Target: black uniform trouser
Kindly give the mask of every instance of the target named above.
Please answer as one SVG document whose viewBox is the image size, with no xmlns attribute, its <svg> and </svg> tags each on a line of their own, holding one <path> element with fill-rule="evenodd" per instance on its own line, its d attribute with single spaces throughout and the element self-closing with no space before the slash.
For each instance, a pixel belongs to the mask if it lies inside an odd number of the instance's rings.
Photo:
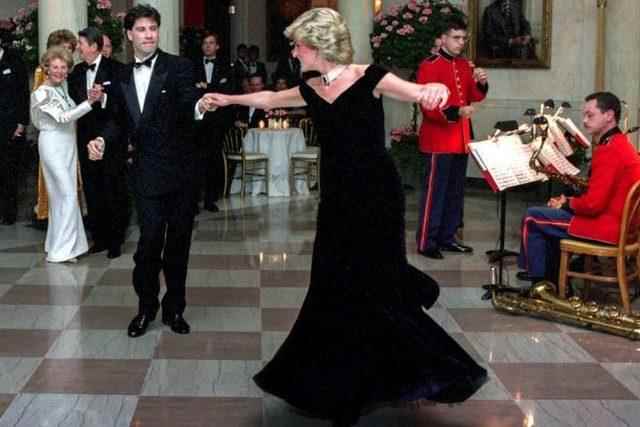
<svg viewBox="0 0 640 427">
<path fill-rule="evenodd" d="M 8 139 L 0 136 L 0 218 L 12 222 L 16 220 L 17 212 L 17 195 L 19 148 L 18 144 Z"/>
<path fill-rule="evenodd" d="M 195 209 L 195 193 L 193 187 L 185 187 L 177 191 L 157 196 L 147 197 L 139 194 L 135 195 L 140 235 L 134 259 L 133 284 L 139 299 L 139 311 L 154 315 L 160 306 L 158 298 L 160 289 L 159 274 L 162 269 L 166 280 L 167 291 L 162 300 L 162 312 L 171 314 L 182 313 L 186 307 L 185 286 Z"/>
</svg>

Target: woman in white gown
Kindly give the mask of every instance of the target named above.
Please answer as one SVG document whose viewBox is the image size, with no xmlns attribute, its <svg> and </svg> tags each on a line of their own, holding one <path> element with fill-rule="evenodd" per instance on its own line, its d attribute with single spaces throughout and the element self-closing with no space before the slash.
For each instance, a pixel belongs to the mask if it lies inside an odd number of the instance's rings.
<svg viewBox="0 0 640 427">
<path fill-rule="evenodd" d="M 66 78 L 73 64 L 72 56 L 66 49 L 59 47 L 49 48 L 42 58 L 41 64 L 47 76 L 45 82 L 31 95 L 31 117 L 33 125 L 39 130 L 38 149 L 43 168 L 47 190 L 49 194 L 49 221 L 45 244 L 46 259 L 50 262 L 75 262 L 78 256 L 88 251 L 88 245 L 77 196 L 77 169 L 76 120 L 91 111 L 91 104 L 101 98 L 102 94 L 101 89 L 92 89 L 88 91 L 88 99 L 77 106 L 68 94 Z"/>
</svg>

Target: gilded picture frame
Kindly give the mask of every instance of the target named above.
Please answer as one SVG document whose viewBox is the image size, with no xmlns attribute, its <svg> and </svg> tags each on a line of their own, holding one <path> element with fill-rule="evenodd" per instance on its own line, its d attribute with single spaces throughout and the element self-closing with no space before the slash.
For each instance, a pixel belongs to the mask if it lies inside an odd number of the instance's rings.
<svg viewBox="0 0 640 427">
<path fill-rule="evenodd" d="M 510 0 L 508 7 L 503 4 L 503 0 L 468 0 L 469 36 L 469 57 L 478 66 L 493 68 L 550 68 L 551 64 L 552 18 L 553 0 Z"/>
</svg>

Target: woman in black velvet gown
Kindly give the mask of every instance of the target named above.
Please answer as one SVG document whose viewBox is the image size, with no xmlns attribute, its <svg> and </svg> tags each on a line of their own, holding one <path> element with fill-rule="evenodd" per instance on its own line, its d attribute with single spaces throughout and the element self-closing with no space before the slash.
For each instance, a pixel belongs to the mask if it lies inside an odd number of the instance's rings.
<svg viewBox="0 0 640 427">
<path fill-rule="evenodd" d="M 350 36 L 342 17 L 332 9 L 311 9 L 298 18 L 284 33 L 294 42 L 293 55 L 299 58 L 304 71 L 317 70 L 323 75 L 286 91 L 233 96 L 214 94 L 211 99 L 218 107 L 233 104 L 249 105 L 265 109 L 308 105 L 321 146 L 321 192 L 309 290 L 298 317 L 289 335 L 274 357 L 253 379 L 263 390 L 281 398 L 310 415 L 332 420 L 336 426 L 353 426 L 364 411 L 387 403 L 422 400 L 451 403 L 467 400 L 486 380 L 487 372 L 475 363 L 459 345 L 423 311 L 433 305 L 439 294 L 438 286 L 432 278 L 408 264 L 406 259 L 404 214 L 405 202 L 399 176 L 385 147 L 384 116 L 380 94 L 420 104 L 430 109 L 443 107 L 448 97 L 448 90 L 440 84 L 419 85 L 404 81 L 377 66 L 353 65 Z"/>
</svg>

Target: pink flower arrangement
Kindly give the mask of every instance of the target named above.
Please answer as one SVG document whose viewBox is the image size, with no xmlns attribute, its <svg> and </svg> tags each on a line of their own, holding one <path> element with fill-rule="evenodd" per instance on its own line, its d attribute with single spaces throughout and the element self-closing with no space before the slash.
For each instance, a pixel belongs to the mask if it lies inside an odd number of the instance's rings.
<svg viewBox="0 0 640 427">
<path fill-rule="evenodd" d="M 445 0 L 410 0 L 404 5 L 394 5 L 388 8 L 386 13 L 382 12 L 375 16 L 373 32 L 370 37 L 373 57 L 376 63 L 402 68 L 416 69 L 421 61 L 439 47 L 436 43 L 442 33 L 444 22 L 452 15 L 466 18 L 462 11 Z"/>
</svg>

